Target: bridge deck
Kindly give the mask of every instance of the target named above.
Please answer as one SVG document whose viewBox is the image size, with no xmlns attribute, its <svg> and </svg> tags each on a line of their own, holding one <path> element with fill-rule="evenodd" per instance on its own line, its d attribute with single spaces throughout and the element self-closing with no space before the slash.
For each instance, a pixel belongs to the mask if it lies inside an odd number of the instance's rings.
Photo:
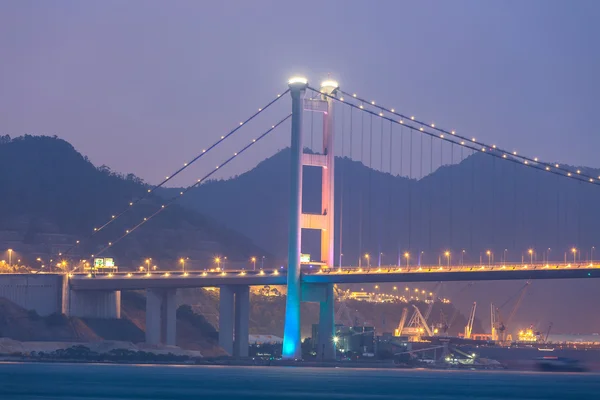
<svg viewBox="0 0 600 400">
<path fill-rule="evenodd" d="M 390 266 L 370 268 L 346 267 L 331 269 L 323 269 L 313 272 L 304 272 L 302 278 L 303 282 L 312 283 L 335 283 L 339 284 L 362 283 L 454 281 L 509 280 L 595 278 L 600 278 L 600 264 L 559 264 L 547 265 L 538 264 L 534 265 L 521 265 L 451 266 L 442 267 L 438 266 L 406 267 Z M 220 272 L 190 271 L 186 273 L 172 271 L 148 274 L 144 273 L 121 273 L 92 275 L 88 274 L 74 274 L 70 276 L 70 286 L 76 290 L 133 290 L 151 288 L 181 288 L 206 287 L 224 285 L 286 285 L 286 272 L 282 271 L 236 271 Z"/>
</svg>

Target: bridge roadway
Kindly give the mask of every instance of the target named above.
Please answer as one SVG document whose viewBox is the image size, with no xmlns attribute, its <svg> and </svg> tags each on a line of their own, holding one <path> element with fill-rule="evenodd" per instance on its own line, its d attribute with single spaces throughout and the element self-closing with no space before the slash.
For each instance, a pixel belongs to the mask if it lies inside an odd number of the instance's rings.
<svg viewBox="0 0 600 400">
<path fill-rule="evenodd" d="M 303 271 L 302 276 L 302 283 L 330 283 L 341 284 L 364 283 L 386 283 L 449 281 L 521 280 L 538 279 L 600 278 L 600 263 L 592 264 L 577 264 L 482 265 L 454 266 L 416 266 L 408 267 L 388 266 L 364 268 L 354 267 L 345 267 L 333 269 L 323 268 L 313 272 Z M 79 291 L 94 290 L 131 290 L 173 288 L 214 287 L 224 285 L 260 286 L 269 285 L 286 285 L 286 270 L 254 271 L 238 271 L 225 272 L 203 271 L 189 271 L 185 273 L 179 271 L 157 272 L 149 274 L 145 273 L 83 274 L 73 274 L 68 277 L 71 289 Z"/>
</svg>

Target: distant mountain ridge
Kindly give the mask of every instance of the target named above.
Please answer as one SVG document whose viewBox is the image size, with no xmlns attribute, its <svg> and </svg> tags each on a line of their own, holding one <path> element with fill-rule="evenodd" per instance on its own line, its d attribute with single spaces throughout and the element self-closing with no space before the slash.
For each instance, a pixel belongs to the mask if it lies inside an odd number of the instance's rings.
<svg viewBox="0 0 600 400">
<path fill-rule="evenodd" d="M 27 136 L 11 139 L 3 135 L 0 141 L 0 186 L 2 193 L 0 212 L 0 229 L 19 253 L 57 253 L 64 250 L 77 239 L 82 239 L 82 247 L 73 254 L 80 257 L 95 253 L 109 242 L 123 235 L 125 231 L 160 208 L 163 200 L 159 197 L 151 196 L 137 204 L 134 208 L 93 238 L 85 240 L 95 228 L 104 223 L 134 200 L 146 192 L 147 186 L 133 174 L 121 175 L 113 172 L 106 166 L 96 167 L 64 140 L 53 137 Z M 236 232 L 226 228 L 214 219 L 193 211 L 174 205 L 102 255 L 116 257 L 123 265 L 136 262 L 145 257 L 172 262 L 184 256 L 205 264 L 217 254 L 227 254 L 230 260 L 247 260 L 251 255 L 267 254 L 249 239 Z M 55 242 L 49 240 L 53 234 Z"/>
<path fill-rule="evenodd" d="M 521 254 L 531 248 L 538 249 L 538 260 L 542 258 L 542 249 L 553 248 L 552 258 L 562 260 L 562 252 L 574 247 L 590 250 L 597 242 L 594 234 L 600 221 L 600 188 L 553 175 L 482 154 L 475 154 L 458 164 L 444 166 L 419 180 L 396 176 L 370 169 L 361 163 L 345 158 L 336 158 L 336 237 L 339 238 L 340 215 L 342 215 L 344 264 L 356 264 L 360 253 L 383 254 L 383 264 L 396 264 L 399 252 L 409 251 L 414 254 L 413 263 L 417 261 L 417 254 L 423 251 L 424 263 L 437 264 L 439 255 L 446 249 L 457 251 L 465 248 L 466 260 L 479 263 L 479 253 L 491 248 L 499 262 L 506 248 L 507 258 L 520 262 Z M 206 183 L 181 200 L 181 204 L 212 216 L 231 228 L 253 238 L 257 243 L 282 259 L 286 257 L 289 196 L 289 149 L 285 149 L 264 161 L 252 170 L 231 179 Z M 305 212 L 318 212 L 320 208 L 320 171 L 314 167 L 305 167 L 303 206 Z M 318 255 L 318 241 L 309 232 L 305 237 L 308 252 Z M 180 189 L 165 189 L 162 195 L 169 195 Z M 586 169 L 589 174 L 599 175 L 598 170 Z M 340 193 L 344 194 L 340 214 Z M 336 239 L 336 258 L 339 253 L 339 244 Z"/>
</svg>

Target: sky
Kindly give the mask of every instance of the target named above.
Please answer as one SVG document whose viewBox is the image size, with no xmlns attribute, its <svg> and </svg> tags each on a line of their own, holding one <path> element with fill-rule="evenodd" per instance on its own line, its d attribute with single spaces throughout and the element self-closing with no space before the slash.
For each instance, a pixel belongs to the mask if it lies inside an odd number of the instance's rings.
<svg viewBox="0 0 600 400">
<path fill-rule="evenodd" d="M 104 0 L 100 2 L 7 0 L 0 3 L 0 135 L 53 134 L 70 142 L 96 165 L 108 165 L 115 171 L 134 174 L 155 184 L 285 90 L 289 76 L 302 73 L 315 85 L 329 76 L 338 80 L 342 88 L 445 128 L 546 160 L 599 168 L 600 135 L 595 120 L 600 89 L 600 54 L 598 50 L 600 3 L 594 0 L 416 1 L 209 1 L 122 1 Z M 283 99 L 226 146 L 223 152 L 207 158 L 174 185 L 190 182 L 291 111 L 288 97 Z M 289 144 L 289 124 L 234 162 L 223 176 L 240 173 Z"/>
</svg>

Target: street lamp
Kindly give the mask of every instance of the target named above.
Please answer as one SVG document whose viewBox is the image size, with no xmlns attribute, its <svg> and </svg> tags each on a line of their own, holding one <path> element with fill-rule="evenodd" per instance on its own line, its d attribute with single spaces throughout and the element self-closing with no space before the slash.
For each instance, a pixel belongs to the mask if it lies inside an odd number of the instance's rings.
<svg viewBox="0 0 600 400">
<path fill-rule="evenodd" d="M 406 259 L 406 263 L 407 269 L 409 268 L 409 264 L 410 254 L 409 252 L 405 252 L 404 255 L 404 256 Z"/>
<path fill-rule="evenodd" d="M 576 248 L 572 248 L 571 250 L 573 254 L 574 260 L 574 265 L 576 262 L 577 249 Z"/>
<path fill-rule="evenodd" d="M 183 272 L 185 275 L 186 270 L 185 272 L 185 260 L 186 259 L 182 258 L 181 257 L 180 262 L 182 265 Z"/>
<path fill-rule="evenodd" d="M 147 266 L 146 270 L 149 275 L 150 271 L 150 264 L 152 259 L 150 258 L 149 258 L 145 260 L 145 262 Z"/>
<path fill-rule="evenodd" d="M 551 248 L 547 248 L 546 253 L 546 263 L 549 264 L 549 253 L 551 252 Z"/>
<path fill-rule="evenodd" d="M 262 256 L 261 263 L 261 269 L 264 269 L 264 264 L 265 256 Z"/>
<path fill-rule="evenodd" d="M 450 263 L 451 255 L 450 251 L 445 251 L 445 253 L 444 253 L 447 259 L 447 263 L 449 269 L 450 266 Z"/>
<path fill-rule="evenodd" d="M 367 261 L 368 265 L 368 268 L 370 268 L 370 256 L 367 252 L 365 255 L 366 256 L 364 256 Z"/>
<path fill-rule="evenodd" d="M 534 251 L 533 249 L 529 249 L 528 252 L 530 256 L 530 264 L 533 264 L 533 257 Z"/>
<path fill-rule="evenodd" d="M 381 267 L 382 258 L 383 254 L 382 252 L 379 253 L 378 262 L 378 267 Z"/>
<path fill-rule="evenodd" d="M 251 260 L 251 261 L 253 264 L 253 269 L 255 272 L 256 268 L 256 257 L 252 257 Z"/>
<path fill-rule="evenodd" d="M 220 267 L 221 259 L 220 257 L 215 257 L 215 259 L 214 260 L 217 265 L 217 271 L 220 271 Z"/>
<path fill-rule="evenodd" d="M 590 263 L 593 264 L 593 253 L 595 249 L 595 247 L 593 246 L 591 247 L 590 258 Z"/>
<path fill-rule="evenodd" d="M 13 250 L 12 249 L 8 249 L 9 259 L 9 266 L 13 265 L 12 264 L 12 254 Z"/>
<path fill-rule="evenodd" d="M 467 251 L 463 249 L 461 252 L 461 266 L 463 266 L 464 262 L 464 256 L 466 252 Z"/>
<path fill-rule="evenodd" d="M 492 252 L 489 250 L 487 250 L 486 253 L 488 257 L 488 266 L 492 265 L 491 264 L 491 258 Z"/>
<path fill-rule="evenodd" d="M 503 264 L 506 264 L 507 260 L 507 255 L 508 249 L 504 249 L 503 256 L 504 259 Z"/>
</svg>

